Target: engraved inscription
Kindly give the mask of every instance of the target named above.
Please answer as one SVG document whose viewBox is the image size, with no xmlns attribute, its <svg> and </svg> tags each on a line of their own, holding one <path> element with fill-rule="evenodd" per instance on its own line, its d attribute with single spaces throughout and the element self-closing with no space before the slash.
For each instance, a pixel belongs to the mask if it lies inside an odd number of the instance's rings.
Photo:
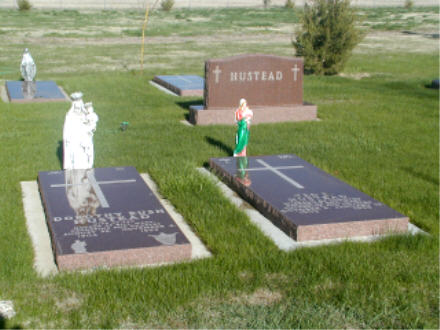
<svg viewBox="0 0 440 330">
<path fill-rule="evenodd" d="M 351 197 L 341 194 L 332 194 L 323 192 L 321 193 L 298 193 L 289 198 L 287 202 L 283 203 L 285 207 L 280 211 L 283 213 L 316 214 L 317 214 L 324 210 L 337 209 L 366 210 L 378 206 L 382 206 L 383 204 L 379 202 L 367 201 L 357 197 Z"/>
<path fill-rule="evenodd" d="M 243 72 L 231 71 L 230 74 L 230 82 L 242 82 L 265 81 L 279 81 L 283 80 L 283 71 L 247 71 Z M 217 81 L 217 74 L 216 76 L 216 83 Z"/>
<path fill-rule="evenodd" d="M 154 221 L 149 218 L 152 217 L 156 214 L 161 214 L 165 213 L 165 209 L 159 209 L 155 210 L 145 210 L 111 213 L 107 213 L 84 216 L 86 217 L 76 216 L 54 217 L 54 222 L 65 221 L 72 221 L 76 225 L 70 230 L 62 235 L 66 237 L 86 238 L 97 237 L 101 234 L 109 233 L 118 230 L 125 232 L 136 231 L 146 233 L 152 233 L 159 232 L 165 226 L 159 222 Z M 83 224 L 87 222 L 87 226 Z M 146 221 L 145 219 L 150 219 Z"/>
</svg>

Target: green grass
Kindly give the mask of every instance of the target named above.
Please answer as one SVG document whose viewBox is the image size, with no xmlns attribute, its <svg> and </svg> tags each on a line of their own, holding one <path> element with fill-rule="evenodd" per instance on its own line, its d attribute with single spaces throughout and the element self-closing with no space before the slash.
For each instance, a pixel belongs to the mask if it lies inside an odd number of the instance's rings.
<svg viewBox="0 0 440 330">
<path fill-rule="evenodd" d="M 70 11 L 29 11 L 36 29 L 48 33 L 60 26 L 59 33 L 72 33 L 78 27 L 84 31 L 67 37 L 73 43 L 68 47 L 56 37 L 48 44 L 33 44 L 31 50 L 38 66 L 37 79 L 53 79 L 69 93 L 82 90 L 86 101 L 92 101 L 100 119 L 95 137 L 95 167 L 130 165 L 152 176 L 162 193 L 183 216 L 214 255 L 211 259 L 157 268 L 98 271 L 90 273 L 67 273 L 46 279 L 40 279 L 32 268 L 33 251 L 26 229 L 19 181 L 35 180 L 39 171 L 61 169 L 60 160 L 57 153 L 68 103 L 31 104 L 21 105 L 0 102 L 0 165 L 0 300 L 13 300 L 18 315 L 11 320 L 0 320 L 0 327 L 55 328 L 163 327 L 184 328 L 438 328 L 439 256 L 438 194 L 439 176 L 439 92 L 425 87 L 439 72 L 438 52 L 389 52 L 383 44 L 378 56 L 356 51 L 344 71 L 348 76 L 367 72 L 369 77 L 359 80 L 342 77 L 305 76 L 305 99 L 318 105 L 319 122 L 263 124 L 253 126 L 249 150 L 251 155 L 294 153 L 411 218 L 411 222 L 428 232 L 429 236 L 394 236 L 372 244 L 350 243 L 282 252 L 253 225 L 242 211 L 233 206 L 210 180 L 196 171 L 212 157 L 229 156 L 228 147 L 233 149 L 235 126 L 188 127 L 180 123 L 189 112 L 178 103 L 199 102 L 198 98 L 178 98 L 162 93 L 148 83 L 155 74 L 187 73 L 203 74 L 203 59 L 245 52 L 270 52 L 281 55 L 294 54 L 288 39 L 270 40 L 289 33 L 262 29 L 258 34 L 265 43 L 220 41 L 207 38 L 201 44 L 194 39 L 180 39 L 182 34 L 208 36 L 215 30 L 215 21 L 224 26 L 229 21 L 244 24 L 242 33 L 251 37 L 256 33 L 250 21 L 257 20 L 271 29 L 288 23 L 290 18 L 280 9 L 250 12 L 252 19 L 247 20 L 242 9 L 157 12 L 150 22 L 163 27 L 160 41 L 147 46 L 148 66 L 142 76 L 132 65 L 138 61 L 139 43 L 119 45 L 120 36 L 108 35 L 109 42 L 88 41 L 87 33 L 107 33 L 124 19 L 124 29 L 139 29 L 143 13 L 109 11 L 93 13 Z M 17 79 L 19 60 L 27 37 L 10 38 L 22 31 L 30 33 L 31 25 L 20 12 L 1 10 L 2 30 L 10 31 L 0 35 L 0 71 L 2 79 Z M 174 31 L 162 21 L 168 18 L 181 20 L 185 31 Z M 130 121 L 130 127 L 123 133 L 118 129 L 121 121 Z M 96 66 L 103 61 L 114 61 L 116 68 Z M 224 33 L 232 37 L 238 33 L 226 26 Z M 187 53 L 173 57 L 164 56 L 181 50 Z M 75 70 L 53 70 L 66 67 L 68 62 Z M 207 24 L 206 35 L 199 24 Z"/>
</svg>

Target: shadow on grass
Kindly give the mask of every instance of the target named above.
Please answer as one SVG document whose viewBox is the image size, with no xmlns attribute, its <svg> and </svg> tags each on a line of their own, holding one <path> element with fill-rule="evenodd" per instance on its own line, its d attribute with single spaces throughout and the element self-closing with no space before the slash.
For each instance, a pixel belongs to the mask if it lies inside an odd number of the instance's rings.
<svg viewBox="0 0 440 330">
<path fill-rule="evenodd" d="M 19 325 L 16 324 L 16 325 L 11 326 L 7 327 L 5 318 L 0 315 L 0 329 L 23 329 L 23 327 Z"/>
<path fill-rule="evenodd" d="M 415 177 L 431 183 L 432 183 L 437 186 L 439 185 L 439 181 L 438 178 L 434 178 L 426 174 L 416 171 L 412 168 L 408 167 L 401 167 L 401 169 Z"/>
<path fill-rule="evenodd" d="M 233 156 L 233 149 L 221 141 L 208 136 L 205 136 L 205 140 L 210 144 L 218 148 L 222 151 L 226 153 L 230 156 Z"/>
<path fill-rule="evenodd" d="M 186 110 L 189 110 L 191 105 L 199 105 L 203 104 L 203 99 L 199 100 L 183 101 L 176 102 L 176 104 L 180 106 L 182 108 Z"/>
<path fill-rule="evenodd" d="M 60 166 L 62 169 L 63 167 L 63 142 L 61 139 L 59 142 L 58 140 L 58 145 L 56 153 L 59 160 Z"/>
</svg>

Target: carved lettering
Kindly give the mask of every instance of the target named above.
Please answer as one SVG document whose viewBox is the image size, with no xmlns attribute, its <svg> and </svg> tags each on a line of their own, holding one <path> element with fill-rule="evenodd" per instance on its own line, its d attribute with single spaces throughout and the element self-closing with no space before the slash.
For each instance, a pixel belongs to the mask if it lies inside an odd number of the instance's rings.
<svg viewBox="0 0 440 330">
<path fill-rule="evenodd" d="M 262 71 L 261 74 L 261 79 L 262 81 L 266 81 L 267 79 L 267 72 L 266 71 Z"/>
<path fill-rule="evenodd" d="M 270 72 L 269 75 L 268 80 L 270 80 L 274 81 L 275 79 L 273 72 Z"/>
<path fill-rule="evenodd" d="M 277 71 L 276 74 L 276 80 L 279 81 L 283 79 L 283 75 L 282 71 Z"/>
<path fill-rule="evenodd" d="M 236 81 L 238 80 L 238 76 L 237 72 L 231 72 L 230 75 L 230 80 L 231 82 Z"/>
</svg>

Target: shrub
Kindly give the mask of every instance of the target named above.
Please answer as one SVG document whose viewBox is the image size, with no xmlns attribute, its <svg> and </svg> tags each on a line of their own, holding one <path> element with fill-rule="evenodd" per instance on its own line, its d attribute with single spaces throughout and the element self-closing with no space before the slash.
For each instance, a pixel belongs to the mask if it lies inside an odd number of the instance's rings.
<svg viewBox="0 0 440 330">
<path fill-rule="evenodd" d="M 162 0 L 161 2 L 161 6 L 162 10 L 166 11 L 170 11 L 173 8 L 174 4 L 174 0 Z"/>
<path fill-rule="evenodd" d="M 310 73 L 330 75 L 335 74 L 341 71 L 350 56 L 353 49 L 361 39 L 361 33 L 355 26 L 356 17 L 354 11 L 350 6 L 349 0 L 311 0 L 311 4 L 305 4 L 304 9 L 304 13 L 301 20 L 301 26 L 297 32 L 297 37 L 292 43 L 296 50 L 296 55 L 304 57 L 304 65 L 305 71 Z"/>
<path fill-rule="evenodd" d="M 284 7 L 287 9 L 294 9 L 295 6 L 295 2 L 291 0 L 287 0 Z"/>
<path fill-rule="evenodd" d="M 406 0 L 404 6 L 406 9 L 412 9 L 414 4 L 414 1 L 412 0 Z"/>
<path fill-rule="evenodd" d="M 32 8 L 32 4 L 27 0 L 17 0 L 17 5 L 19 10 L 22 11 L 27 11 L 31 9 Z"/>
</svg>

